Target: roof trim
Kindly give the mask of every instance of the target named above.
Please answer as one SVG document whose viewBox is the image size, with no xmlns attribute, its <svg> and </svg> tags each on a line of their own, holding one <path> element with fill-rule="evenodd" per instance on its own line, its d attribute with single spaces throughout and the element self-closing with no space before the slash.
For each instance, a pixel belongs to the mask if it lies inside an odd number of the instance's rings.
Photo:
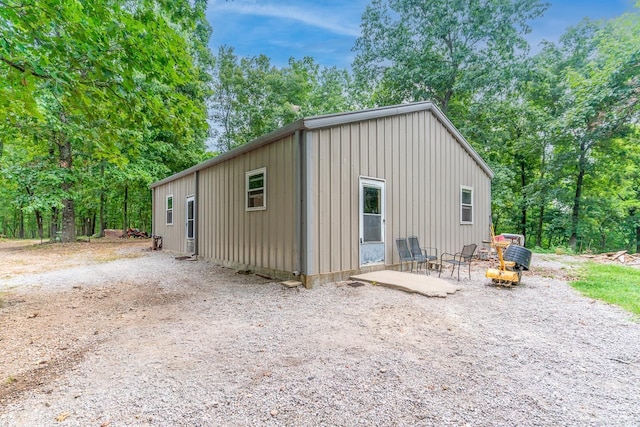
<svg viewBox="0 0 640 427">
<path fill-rule="evenodd" d="M 153 188 L 183 177 L 254 150 L 290 135 L 300 130 L 312 130 L 362 121 L 422 111 L 431 111 L 462 146 L 465 151 L 473 158 L 480 167 L 490 178 L 494 178 L 494 173 L 481 157 L 466 140 L 453 124 L 435 104 L 427 101 L 390 106 L 343 113 L 333 114 L 304 118 L 277 129 L 246 144 L 156 182 L 152 183 L 149 187 Z"/>
<path fill-rule="evenodd" d="M 318 116 L 304 119 L 304 124 L 307 129 L 315 129 L 350 123 L 360 121 L 370 120 L 384 117 L 410 113 L 429 109 L 435 106 L 430 102 L 416 102 L 418 103 L 405 104 L 362 110 L 358 111 Z"/>
<path fill-rule="evenodd" d="M 447 117 L 436 105 L 431 102 L 427 101 L 425 102 L 418 102 L 351 112 L 336 114 L 325 115 L 304 119 L 304 124 L 306 129 L 316 129 L 323 128 L 355 122 L 411 113 L 421 111 L 431 111 L 462 146 L 464 150 L 468 153 L 491 179 L 495 176 L 492 170 Z"/>
<path fill-rule="evenodd" d="M 304 129 L 304 124 L 302 119 L 275 130 L 248 143 L 210 159 L 156 182 L 152 183 L 149 188 L 154 188 L 169 182 L 192 174 L 200 170 L 204 169 L 254 150 L 282 138 L 293 134 L 298 130 Z"/>
<path fill-rule="evenodd" d="M 494 172 L 478 153 L 463 136 L 443 112 L 436 106 L 433 104 L 431 110 L 436 116 L 448 129 L 468 153 L 492 180 L 494 177 Z"/>
</svg>

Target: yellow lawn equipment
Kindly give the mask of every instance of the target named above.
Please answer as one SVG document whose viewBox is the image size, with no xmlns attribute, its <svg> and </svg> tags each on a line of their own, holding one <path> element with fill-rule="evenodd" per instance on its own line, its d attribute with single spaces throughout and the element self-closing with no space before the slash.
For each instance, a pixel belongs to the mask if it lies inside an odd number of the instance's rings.
<svg viewBox="0 0 640 427">
<path fill-rule="evenodd" d="M 505 239 L 503 235 L 496 236 L 494 230 L 493 225 L 491 225 L 491 246 L 495 249 L 498 256 L 499 263 L 498 268 L 488 268 L 485 277 L 492 279 L 492 283 L 511 285 L 520 283 L 523 270 L 528 270 L 531 258 L 531 251 L 514 243 L 510 239 Z"/>
</svg>

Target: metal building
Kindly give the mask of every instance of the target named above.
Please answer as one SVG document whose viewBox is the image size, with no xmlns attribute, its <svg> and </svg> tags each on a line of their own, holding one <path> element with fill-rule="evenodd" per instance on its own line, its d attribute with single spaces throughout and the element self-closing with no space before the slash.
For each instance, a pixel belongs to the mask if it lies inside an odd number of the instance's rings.
<svg viewBox="0 0 640 427">
<path fill-rule="evenodd" d="M 439 109 L 430 102 L 416 103 L 301 119 L 242 146 L 153 184 L 153 234 L 163 236 L 164 248 L 180 253 L 193 254 L 232 268 L 246 269 L 282 279 L 298 278 L 308 287 L 324 282 L 345 279 L 355 272 L 395 267 L 399 262 L 394 238 L 417 235 L 424 246 L 436 246 L 440 252 L 457 252 L 467 243 L 480 243 L 489 236 L 492 171 Z"/>
</svg>

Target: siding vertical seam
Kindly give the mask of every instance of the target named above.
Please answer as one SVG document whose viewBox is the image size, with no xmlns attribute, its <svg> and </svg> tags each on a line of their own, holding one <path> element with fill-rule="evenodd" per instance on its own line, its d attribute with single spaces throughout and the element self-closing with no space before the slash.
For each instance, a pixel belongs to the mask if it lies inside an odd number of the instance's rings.
<svg viewBox="0 0 640 427">
<path fill-rule="evenodd" d="M 295 146 L 297 151 L 296 168 L 294 175 L 296 196 L 295 215 L 296 230 L 295 243 L 297 246 L 294 251 L 294 261 L 296 265 L 295 269 L 301 274 L 305 273 L 306 269 L 306 197 L 308 189 L 306 179 L 306 152 L 304 144 L 305 130 L 296 131 L 295 140 Z"/>
<path fill-rule="evenodd" d="M 304 142 L 305 157 L 306 187 L 308 192 L 308 196 L 305 205 L 306 233 L 305 231 L 306 245 L 305 251 L 306 253 L 306 258 L 305 275 L 311 275 L 316 273 L 314 263 L 315 257 L 315 253 L 312 242 L 318 240 L 313 231 L 315 227 L 315 213 L 313 209 L 313 203 L 314 199 L 318 193 L 316 187 L 313 187 L 313 163 L 315 159 L 314 150 L 312 150 L 313 138 L 313 132 L 308 131 L 304 133 Z"/>
</svg>

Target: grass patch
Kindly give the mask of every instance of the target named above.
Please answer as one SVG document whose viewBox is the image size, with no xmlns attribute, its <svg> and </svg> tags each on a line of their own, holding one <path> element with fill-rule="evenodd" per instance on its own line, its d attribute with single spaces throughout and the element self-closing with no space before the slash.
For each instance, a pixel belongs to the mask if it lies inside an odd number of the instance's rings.
<svg viewBox="0 0 640 427">
<path fill-rule="evenodd" d="M 558 246 L 551 247 L 547 248 L 543 248 L 538 246 L 534 246 L 536 247 L 530 248 L 533 253 L 542 254 L 568 255 L 573 255 L 574 253 L 572 249 L 568 247 Z"/>
<path fill-rule="evenodd" d="M 620 306 L 640 317 L 640 270 L 630 267 L 615 265 L 599 264 L 590 262 L 585 264 L 580 270 L 578 280 L 570 283 L 572 286 L 586 296 Z"/>
</svg>

